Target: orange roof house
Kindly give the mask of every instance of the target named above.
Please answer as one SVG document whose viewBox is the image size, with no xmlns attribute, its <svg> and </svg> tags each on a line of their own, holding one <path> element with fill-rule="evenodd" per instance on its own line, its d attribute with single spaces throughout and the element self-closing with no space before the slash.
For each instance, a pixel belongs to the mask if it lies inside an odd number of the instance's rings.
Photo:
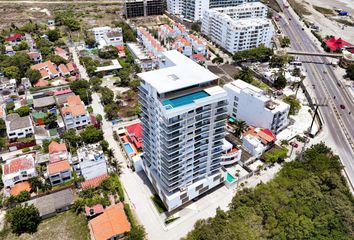
<svg viewBox="0 0 354 240">
<path fill-rule="evenodd" d="M 104 212 L 100 215 L 89 221 L 89 226 L 92 239 L 97 240 L 105 240 L 114 238 L 117 239 L 122 238 L 130 231 L 131 227 L 129 222 L 126 216 L 124 211 L 123 204 L 119 203 L 106 208 Z"/>
<path fill-rule="evenodd" d="M 24 182 L 17 183 L 11 188 L 10 193 L 12 196 L 16 196 L 22 191 L 26 191 L 30 192 L 31 188 L 31 187 L 28 181 L 24 181 Z"/>
<path fill-rule="evenodd" d="M 64 76 L 71 74 L 70 73 L 66 65 L 62 64 L 60 64 L 58 68 L 59 68 L 59 70 L 63 77 Z"/>
<path fill-rule="evenodd" d="M 44 87 L 49 85 L 49 82 L 47 80 L 41 79 L 40 80 L 39 79 L 35 85 L 35 87 Z"/>
<path fill-rule="evenodd" d="M 47 169 L 48 174 L 51 175 L 62 172 L 66 171 L 71 169 L 69 161 L 65 160 L 61 161 L 48 164 Z"/>
<path fill-rule="evenodd" d="M 81 185 L 82 189 L 93 188 L 95 188 L 99 186 L 104 180 L 108 178 L 108 175 L 107 174 L 103 174 L 103 175 L 95 177 L 95 178 L 90 179 L 83 182 L 81 182 Z"/>
<path fill-rule="evenodd" d="M 276 141 L 276 137 L 269 129 L 265 128 L 256 128 L 252 126 L 253 127 L 250 127 L 248 131 L 243 133 L 243 136 L 250 135 L 251 135 L 259 139 L 262 143 L 266 145 L 270 143 L 274 143 Z"/>
<path fill-rule="evenodd" d="M 33 70 L 37 70 L 41 72 L 42 78 L 46 78 L 48 77 L 47 75 L 49 74 L 51 78 L 54 78 L 59 76 L 59 72 L 57 70 L 55 65 L 49 60 L 48 61 L 36 64 L 31 66 L 32 71 Z M 45 70 L 47 73 L 46 75 L 44 72 Z"/>
<path fill-rule="evenodd" d="M 63 152 L 65 151 L 66 153 L 67 149 L 65 143 L 63 143 L 61 144 L 55 141 L 53 141 L 49 144 L 48 149 L 50 154 L 54 153 Z"/>
<path fill-rule="evenodd" d="M 70 113 L 71 115 L 76 116 L 82 115 L 86 114 L 86 110 L 84 105 L 81 101 L 81 100 L 80 96 L 76 95 L 72 96 L 67 97 L 67 104 L 61 110 L 62 114 Z"/>
</svg>

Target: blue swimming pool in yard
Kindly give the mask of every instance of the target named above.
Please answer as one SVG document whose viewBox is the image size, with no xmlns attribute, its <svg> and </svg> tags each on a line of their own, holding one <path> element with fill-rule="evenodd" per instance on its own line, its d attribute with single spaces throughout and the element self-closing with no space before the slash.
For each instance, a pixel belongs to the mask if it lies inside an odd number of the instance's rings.
<svg viewBox="0 0 354 240">
<path fill-rule="evenodd" d="M 128 153 L 129 154 L 135 153 L 134 152 L 134 151 L 130 143 L 124 143 L 124 147 L 125 149 Z"/>
</svg>

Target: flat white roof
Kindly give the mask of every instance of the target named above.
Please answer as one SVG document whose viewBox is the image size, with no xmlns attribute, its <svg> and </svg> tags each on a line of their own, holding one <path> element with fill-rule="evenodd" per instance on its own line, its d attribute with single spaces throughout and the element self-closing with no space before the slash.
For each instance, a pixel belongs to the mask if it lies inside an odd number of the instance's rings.
<svg viewBox="0 0 354 240">
<path fill-rule="evenodd" d="M 119 63 L 117 59 L 113 59 L 115 60 L 112 60 L 112 65 L 107 66 L 97 67 L 95 72 L 108 71 L 112 70 L 121 69 L 122 67 Z"/>
<path fill-rule="evenodd" d="M 150 59 L 148 55 L 146 54 L 141 46 L 136 43 L 127 43 L 128 48 L 137 59 L 141 60 L 145 60 Z"/>
<path fill-rule="evenodd" d="M 170 51 L 163 52 L 163 56 L 166 58 L 166 62 L 171 61 L 173 64 L 157 70 L 147 72 L 139 73 L 138 76 L 153 87 L 155 88 L 158 93 L 163 93 L 172 91 L 184 88 L 195 85 L 209 82 L 218 79 L 218 76 L 214 74 L 208 70 L 182 54 L 174 49 Z"/>
<path fill-rule="evenodd" d="M 227 88 L 236 92 L 240 93 L 242 91 L 240 90 L 249 89 L 252 91 L 256 93 L 262 93 L 263 91 L 259 88 L 252 85 L 242 80 L 238 79 L 239 80 L 236 80 L 224 85 L 224 88 Z"/>
</svg>

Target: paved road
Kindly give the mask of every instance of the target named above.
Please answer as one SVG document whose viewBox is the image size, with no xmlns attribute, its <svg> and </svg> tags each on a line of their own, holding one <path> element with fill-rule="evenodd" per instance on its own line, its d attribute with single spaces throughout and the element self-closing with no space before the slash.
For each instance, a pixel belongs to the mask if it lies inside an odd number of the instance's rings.
<svg viewBox="0 0 354 240">
<path fill-rule="evenodd" d="M 311 90 L 314 94 L 314 98 L 321 103 L 328 102 L 328 107 L 322 107 L 320 112 L 323 119 L 337 147 L 336 151 L 339 155 L 345 168 L 346 174 L 352 185 L 354 182 L 354 155 L 353 150 L 354 146 L 353 142 L 354 132 L 354 128 L 352 127 L 353 117 L 349 112 L 354 112 L 354 105 L 347 92 L 344 86 L 336 76 L 328 59 L 324 57 L 305 56 L 301 56 L 300 60 L 315 62 L 322 62 L 326 64 L 317 64 L 311 63 L 303 64 L 307 72 L 307 77 Z M 279 23 L 284 33 L 291 38 L 291 45 L 292 49 L 302 51 L 315 52 L 319 52 L 319 46 L 314 42 L 306 31 L 302 30 L 303 24 L 298 21 L 299 17 L 290 9 L 284 11 L 284 17 L 280 19 Z M 339 107 L 342 103 L 347 108 L 344 110 Z"/>
</svg>

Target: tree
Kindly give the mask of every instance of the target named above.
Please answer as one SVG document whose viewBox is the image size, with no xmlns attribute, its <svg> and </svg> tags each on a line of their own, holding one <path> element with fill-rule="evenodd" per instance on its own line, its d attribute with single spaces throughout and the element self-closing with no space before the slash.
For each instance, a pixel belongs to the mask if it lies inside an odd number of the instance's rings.
<svg viewBox="0 0 354 240">
<path fill-rule="evenodd" d="M 269 65 L 272 68 L 280 68 L 284 66 L 288 61 L 288 55 L 286 54 L 282 55 L 273 55 L 270 60 Z"/>
<path fill-rule="evenodd" d="M 237 137 L 241 137 L 242 133 L 246 131 L 247 127 L 247 125 L 245 121 L 239 120 L 241 121 L 237 121 L 236 124 L 234 131 L 234 135 Z"/>
<path fill-rule="evenodd" d="M 93 32 L 90 31 L 86 31 L 85 34 L 85 44 L 90 48 L 94 48 L 96 46 L 96 42 L 95 37 L 93 33 Z"/>
<path fill-rule="evenodd" d="M 282 48 L 289 47 L 291 42 L 290 38 L 286 36 L 282 37 L 279 37 L 280 44 Z"/>
<path fill-rule="evenodd" d="M 140 85 L 140 80 L 138 79 L 134 79 L 129 82 L 129 87 L 131 87 L 134 91 L 138 91 L 137 90 Z"/>
<path fill-rule="evenodd" d="M 133 225 L 128 235 L 128 240 L 142 240 L 146 239 L 146 233 L 144 227 L 140 225 Z"/>
<path fill-rule="evenodd" d="M 103 118 L 101 114 L 97 114 L 96 116 L 96 120 L 100 123 L 102 123 Z"/>
<path fill-rule="evenodd" d="M 52 62 L 57 65 L 63 64 L 67 64 L 69 62 L 63 58 L 62 57 L 57 55 L 52 54 L 48 56 L 48 59 Z"/>
<path fill-rule="evenodd" d="M 128 90 L 126 93 L 127 97 L 128 100 L 132 100 L 136 93 L 132 90 Z"/>
<path fill-rule="evenodd" d="M 280 70 L 277 74 L 273 84 L 274 87 L 279 90 L 284 88 L 286 86 L 287 82 L 287 81 L 282 70 Z"/>
<path fill-rule="evenodd" d="M 4 149 L 6 146 L 6 137 L 0 137 L 0 150 Z"/>
<path fill-rule="evenodd" d="M 87 144 L 96 143 L 102 140 L 103 140 L 103 132 L 100 130 L 99 130 L 92 126 L 87 126 L 80 134 L 80 136 L 83 142 L 84 142 Z"/>
<path fill-rule="evenodd" d="M 81 99 L 84 103 L 86 105 L 90 104 L 92 100 L 91 93 L 90 94 L 89 89 L 85 88 L 80 88 L 77 92 L 77 93 L 80 97 Z"/>
<path fill-rule="evenodd" d="M 6 216 L 6 220 L 11 224 L 11 228 L 13 232 L 17 234 L 28 233 L 35 233 L 40 222 L 39 210 L 32 205 L 28 206 L 17 205 L 17 206 L 7 211 Z"/>
<path fill-rule="evenodd" d="M 14 102 L 8 102 L 6 105 L 6 111 L 8 114 L 13 112 L 13 111 L 15 107 L 15 106 Z"/>
<path fill-rule="evenodd" d="M 284 102 L 289 104 L 290 106 L 289 114 L 292 115 L 296 115 L 299 111 L 301 109 L 301 105 L 299 100 L 297 99 L 296 99 L 295 95 L 289 95 L 291 96 L 286 96 L 283 100 Z"/>
<path fill-rule="evenodd" d="M 354 64 L 351 64 L 347 67 L 346 72 L 346 76 L 352 80 L 354 80 Z"/>
<path fill-rule="evenodd" d="M 119 86 L 120 86 L 124 87 L 129 86 L 131 70 L 128 68 L 123 68 L 118 71 L 117 75 L 120 79 Z"/>
<path fill-rule="evenodd" d="M 12 66 L 4 68 L 3 72 L 5 77 L 7 77 L 11 79 L 20 79 L 20 71 L 18 67 L 16 66 Z"/>
<path fill-rule="evenodd" d="M 34 70 L 30 68 L 26 71 L 26 77 L 29 78 L 30 81 L 32 85 L 36 84 L 41 77 L 42 77 L 39 71 L 38 70 Z"/>
<path fill-rule="evenodd" d="M 7 136 L 6 133 L 6 124 L 4 119 L 0 118 L 0 136 L 4 137 Z"/>
<path fill-rule="evenodd" d="M 105 117 L 109 120 L 117 119 L 119 117 L 118 113 L 119 115 L 119 108 L 116 103 L 111 103 L 104 106 L 105 115 L 106 113 Z"/>
<path fill-rule="evenodd" d="M 98 91 L 100 88 L 102 83 L 102 79 L 98 77 L 92 77 L 92 79 L 91 77 L 89 81 L 91 86 L 91 87 L 94 91 Z"/>
<path fill-rule="evenodd" d="M 272 54 L 272 50 L 268 48 L 263 45 L 262 45 L 257 48 L 236 52 L 234 53 L 233 58 L 236 61 L 244 61 L 248 60 L 253 61 L 267 61 Z"/>
<path fill-rule="evenodd" d="M 136 39 L 135 33 L 127 23 L 123 21 L 118 21 L 120 22 L 114 22 L 114 24 L 117 28 L 118 27 L 122 28 L 123 36 L 124 43 L 125 42 L 134 42 L 138 41 Z"/>
<path fill-rule="evenodd" d="M 78 90 L 82 88 L 87 88 L 87 90 L 90 86 L 89 82 L 85 80 L 78 80 L 76 81 L 70 82 L 69 85 L 71 90 L 76 94 L 78 94 Z"/>
<path fill-rule="evenodd" d="M 82 140 L 80 136 L 76 135 L 76 131 L 73 129 L 71 129 L 67 131 L 61 136 L 65 141 L 68 147 L 75 148 L 78 146 L 81 146 L 82 142 Z"/>
<path fill-rule="evenodd" d="M 55 29 L 48 30 L 46 34 L 47 35 L 49 40 L 52 42 L 54 42 L 58 40 L 61 36 L 59 29 L 55 28 Z"/>
<path fill-rule="evenodd" d="M 109 144 L 106 140 L 102 140 L 100 143 L 100 147 L 101 146 L 103 152 L 107 152 L 107 151 L 109 148 Z"/>
<path fill-rule="evenodd" d="M 252 83 L 253 81 L 253 74 L 250 68 L 246 67 L 243 67 L 245 68 L 241 68 L 243 69 L 237 73 L 234 78 L 236 79 L 240 79 L 248 83 Z"/>
<path fill-rule="evenodd" d="M 56 128 L 58 126 L 57 123 L 57 115 L 55 113 L 49 112 L 48 111 L 47 115 L 44 120 L 45 125 L 50 129 Z"/>
<path fill-rule="evenodd" d="M 16 51 L 20 51 L 27 50 L 29 47 L 27 41 L 23 40 L 12 48 Z"/>
<path fill-rule="evenodd" d="M 105 59 L 110 59 L 117 58 L 118 56 L 118 52 L 116 48 L 112 46 L 105 46 L 104 48 L 100 49 L 99 48 L 98 55 L 99 57 Z"/>
<path fill-rule="evenodd" d="M 105 105 L 112 103 L 114 100 L 114 94 L 112 90 L 106 87 L 104 87 L 100 89 L 101 99 L 102 103 Z"/>
<path fill-rule="evenodd" d="M 16 197 L 17 202 L 20 203 L 24 202 L 30 199 L 30 193 L 28 191 L 24 190 L 20 192 Z"/>
<path fill-rule="evenodd" d="M 193 31 L 200 32 L 200 24 L 196 22 L 193 22 L 191 26 L 191 28 Z"/>
<path fill-rule="evenodd" d="M 297 67 L 293 69 L 292 74 L 293 76 L 297 77 L 301 77 L 301 72 L 300 68 L 297 68 Z"/>
<path fill-rule="evenodd" d="M 23 106 L 21 107 L 17 109 L 16 108 L 16 113 L 18 113 L 21 117 L 26 116 L 28 116 L 30 112 L 30 108 L 27 106 Z"/>
</svg>

